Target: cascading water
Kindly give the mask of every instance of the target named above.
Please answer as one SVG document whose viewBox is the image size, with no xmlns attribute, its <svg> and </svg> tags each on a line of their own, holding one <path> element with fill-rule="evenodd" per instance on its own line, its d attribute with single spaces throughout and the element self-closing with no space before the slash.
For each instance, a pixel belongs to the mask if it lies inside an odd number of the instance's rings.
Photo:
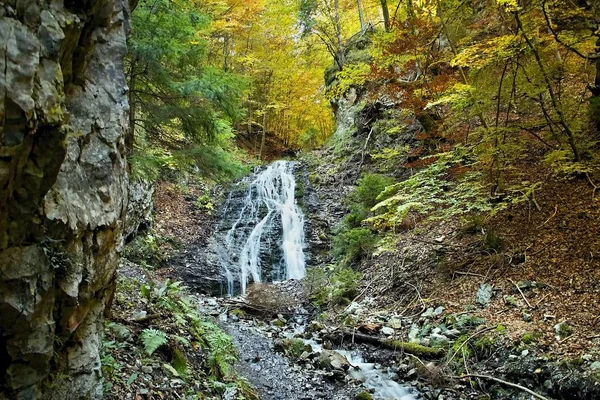
<svg viewBox="0 0 600 400">
<path fill-rule="evenodd" d="M 296 183 L 293 171 L 295 163 L 287 161 L 277 161 L 239 183 L 245 188 L 242 198 L 230 194 L 223 211 L 224 221 L 234 219 L 233 223 L 223 236 L 215 239 L 213 247 L 216 251 L 227 282 L 227 293 L 232 296 L 238 287 L 244 293 L 249 282 L 278 281 L 289 279 L 300 279 L 305 276 L 304 233 L 304 217 L 295 200 Z M 222 225 L 217 231 L 224 229 Z"/>
</svg>

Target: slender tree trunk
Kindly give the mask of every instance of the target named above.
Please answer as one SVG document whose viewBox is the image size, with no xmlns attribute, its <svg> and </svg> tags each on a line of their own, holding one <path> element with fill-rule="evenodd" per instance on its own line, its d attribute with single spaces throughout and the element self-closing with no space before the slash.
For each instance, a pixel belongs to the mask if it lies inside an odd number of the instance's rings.
<svg viewBox="0 0 600 400">
<path fill-rule="evenodd" d="M 224 40 L 223 60 L 223 69 L 226 73 L 228 70 L 229 64 L 228 66 L 229 59 L 228 61 L 229 53 L 229 35 L 225 33 Z"/>
<path fill-rule="evenodd" d="M 580 161 L 581 159 L 578 148 L 575 141 L 574 135 L 568 124 L 553 88 L 552 83 L 537 49 L 531 40 L 527 35 L 524 29 L 522 22 L 520 18 L 519 11 L 515 11 L 515 17 L 519 31 L 521 32 L 525 40 L 535 59 L 543 78 L 551 101 L 552 106 L 558 117 L 558 123 L 563 129 L 566 135 L 574 157 L 574 161 Z"/>
<path fill-rule="evenodd" d="M 597 133 L 600 134 L 600 58 L 595 60 L 595 69 L 596 71 L 594 85 L 590 87 L 590 90 L 592 95 L 589 100 L 589 113 L 593 123 L 594 123 Z M 596 42 L 596 54 L 600 54 L 600 36 Z"/>
<path fill-rule="evenodd" d="M 132 155 L 134 150 L 135 138 L 135 125 L 136 107 L 136 103 L 134 94 L 135 90 L 135 71 L 134 73 L 135 60 L 132 60 L 132 62 L 130 70 L 128 100 L 130 109 L 129 110 L 129 128 L 126 134 L 124 139 L 125 143 L 126 155 Z"/>
<path fill-rule="evenodd" d="M 365 24 L 362 6 L 361 0 L 357 0 L 357 4 L 359 20 L 360 22 L 361 32 L 365 30 Z"/>
<path fill-rule="evenodd" d="M 337 58 L 339 68 L 341 69 L 345 63 L 344 49 L 343 42 L 341 26 L 340 17 L 339 4 L 339 0 L 334 0 L 334 12 L 335 28 L 337 44 Z"/>
<path fill-rule="evenodd" d="M 386 31 L 389 31 L 391 27 L 390 20 L 389 10 L 388 7 L 387 0 L 380 0 L 383 15 L 384 21 L 384 26 Z"/>
<path fill-rule="evenodd" d="M 267 120 L 266 109 L 263 115 L 262 128 L 262 137 L 260 151 L 259 155 L 259 159 L 262 160 L 263 156 L 263 154 L 266 138 L 266 126 Z"/>
</svg>

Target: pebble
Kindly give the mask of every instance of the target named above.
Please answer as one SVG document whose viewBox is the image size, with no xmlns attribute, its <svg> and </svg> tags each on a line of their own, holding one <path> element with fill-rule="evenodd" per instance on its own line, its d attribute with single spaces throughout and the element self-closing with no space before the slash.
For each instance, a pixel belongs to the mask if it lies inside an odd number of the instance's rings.
<svg viewBox="0 0 600 400">
<path fill-rule="evenodd" d="M 600 370 L 600 361 L 596 361 L 594 362 L 590 365 L 590 369 L 596 371 Z"/>
<path fill-rule="evenodd" d="M 381 328 L 381 332 L 383 335 L 390 336 L 394 335 L 395 331 L 394 329 L 386 326 L 385 326 Z"/>
</svg>

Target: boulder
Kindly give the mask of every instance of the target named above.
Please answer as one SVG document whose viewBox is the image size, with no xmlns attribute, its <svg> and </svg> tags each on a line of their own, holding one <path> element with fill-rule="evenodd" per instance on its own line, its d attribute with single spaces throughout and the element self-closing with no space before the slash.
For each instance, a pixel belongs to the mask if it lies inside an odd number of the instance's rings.
<svg viewBox="0 0 600 400">
<path fill-rule="evenodd" d="M 0 399 L 88 399 L 101 397 L 100 370 L 100 336 L 103 315 L 112 298 L 123 234 L 123 221 L 127 207 L 128 176 L 124 148 L 124 137 L 128 129 L 127 87 L 124 75 L 124 61 L 128 29 L 129 5 L 126 0 L 90 0 L 83 2 L 55 0 L 39 1 L 14 1 L 0 2 L 0 117 L 0 287 Z"/>
</svg>

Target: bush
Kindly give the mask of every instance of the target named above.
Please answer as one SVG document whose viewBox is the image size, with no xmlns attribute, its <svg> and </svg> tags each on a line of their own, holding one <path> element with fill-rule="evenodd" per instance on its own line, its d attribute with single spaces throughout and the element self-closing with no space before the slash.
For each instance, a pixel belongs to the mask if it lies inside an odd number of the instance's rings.
<svg viewBox="0 0 600 400">
<path fill-rule="evenodd" d="M 361 274 L 348 267 L 337 265 L 331 265 L 328 271 L 320 270 L 319 274 L 312 273 L 311 275 L 317 275 L 318 279 L 317 286 L 313 286 L 311 292 L 311 297 L 314 304 L 318 306 L 322 306 L 328 304 L 334 305 L 347 304 L 358 294 L 357 289 Z M 327 275 L 326 279 L 323 275 Z"/>
<path fill-rule="evenodd" d="M 334 238 L 333 249 L 334 256 L 340 258 L 346 264 L 350 264 L 370 254 L 374 251 L 377 240 L 377 236 L 371 232 L 371 230 L 367 228 L 354 228 L 352 229 L 340 231 Z"/>
<path fill-rule="evenodd" d="M 369 209 L 377 204 L 377 198 L 386 187 L 393 184 L 394 180 L 388 177 L 382 175 L 369 173 L 365 173 L 358 181 L 358 186 L 350 197 L 351 202 L 359 203 Z"/>
</svg>

